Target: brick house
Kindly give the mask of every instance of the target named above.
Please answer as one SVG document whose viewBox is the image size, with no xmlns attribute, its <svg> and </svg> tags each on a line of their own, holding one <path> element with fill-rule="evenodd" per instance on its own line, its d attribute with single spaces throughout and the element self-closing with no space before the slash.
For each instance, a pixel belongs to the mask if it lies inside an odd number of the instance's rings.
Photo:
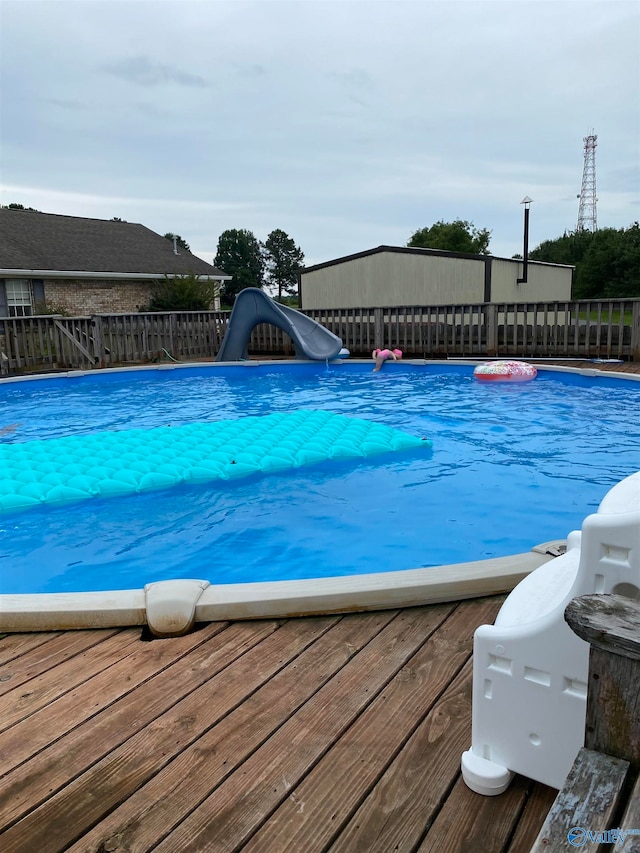
<svg viewBox="0 0 640 853">
<path fill-rule="evenodd" d="M 77 316 L 104 313 L 132 313 L 145 308 L 150 302 L 155 284 L 169 277 L 193 274 L 207 281 L 220 283 L 232 277 L 142 225 L 120 221 L 92 219 L 5 208 L 0 208 L 0 317 L 31 315 L 54 308 Z"/>
</svg>

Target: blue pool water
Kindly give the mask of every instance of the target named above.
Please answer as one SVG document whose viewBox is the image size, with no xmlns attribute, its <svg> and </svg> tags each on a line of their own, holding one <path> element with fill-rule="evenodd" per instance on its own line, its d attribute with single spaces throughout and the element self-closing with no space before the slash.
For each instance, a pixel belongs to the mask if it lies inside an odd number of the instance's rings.
<svg viewBox="0 0 640 853">
<path fill-rule="evenodd" d="M 210 484 L 186 485 L 125 497 L 89 500 L 76 504 L 0 514 L 0 591 L 21 593 L 138 588 L 151 581 L 180 577 L 203 578 L 215 583 L 338 575 L 403 569 L 482 559 L 524 551 L 543 541 L 564 537 L 594 510 L 611 485 L 640 468 L 640 382 L 541 371 L 535 381 L 521 384 L 484 384 L 474 379 L 471 366 L 391 364 L 375 375 L 367 363 L 274 365 L 119 372 L 0 384 L 2 443 L 110 430 L 175 425 L 313 408 L 370 419 L 433 441 L 432 454 L 405 452 L 355 461 L 331 461 L 278 474 Z"/>
</svg>

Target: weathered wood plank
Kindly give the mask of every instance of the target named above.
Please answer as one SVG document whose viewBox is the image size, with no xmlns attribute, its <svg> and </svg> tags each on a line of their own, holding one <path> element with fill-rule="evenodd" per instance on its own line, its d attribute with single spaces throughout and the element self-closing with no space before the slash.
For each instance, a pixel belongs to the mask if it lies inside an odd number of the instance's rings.
<svg viewBox="0 0 640 853">
<path fill-rule="evenodd" d="M 590 652 L 589 682 L 584 746 L 611 756 L 622 758 L 629 761 L 636 772 L 640 769 L 640 660 L 631 660 L 593 647 Z"/>
<path fill-rule="evenodd" d="M 11 666 L 13 678 L 1 686 L 12 686 L 0 698 L 0 731 L 27 717 L 95 674 L 105 669 L 128 654 L 133 643 L 137 642 L 137 636 L 119 629 L 81 632 L 67 632 L 45 644 L 43 660 L 37 659 L 37 650 L 14 661 Z"/>
<path fill-rule="evenodd" d="M 235 623 L 212 639 L 212 643 L 197 647 L 185 660 L 166 669 L 142 685 L 129 696 L 113 704 L 85 724 L 78 727 L 6 775 L 0 788 L 0 827 L 9 826 L 44 801 L 49 801 L 30 817 L 43 837 L 31 848 L 44 851 L 47 819 L 56 822 L 59 831 L 74 832 L 73 813 L 63 820 L 64 806 L 57 806 L 50 815 L 51 797 L 64 787 L 60 800 L 64 803 L 65 792 L 81 790 L 83 778 L 64 788 L 68 781 L 85 773 L 90 780 L 95 770 L 100 777 L 100 761 L 111 752 L 118 756 L 118 749 L 130 738 L 133 744 L 121 750 L 126 754 L 131 748 L 134 763 L 140 760 L 141 767 L 149 757 L 136 755 L 136 736 L 143 740 L 148 736 L 153 751 L 153 734 L 162 727 L 163 714 L 168 715 L 164 728 L 186 728 L 193 723 L 194 708 L 184 723 L 174 722 L 199 686 L 210 681 L 239 657 L 243 660 L 250 660 L 254 668 L 259 667 L 261 655 L 269 652 L 268 648 L 250 657 L 250 652 L 265 639 L 278 632 L 278 623 L 266 622 Z M 128 791 L 123 769 L 123 777 L 120 782 L 124 799 Z M 92 805 L 102 817 L 102 803 L 98 801 Z M 38 826 L 38 817 L 43 811 L 49 816 Z M 54 844 L 56 836 L 53 832 L 47 837 L 46 843 Z M 156 728 L 151 724 L 159 718 Z"/>
<path fill-rule="evenodd" d="M 299 781 L 354 721 L 361 712 L 398 672 L 424 641 L 424 611 L 405 610 L 401 613 L 319 691 L 295 715 L 165 839 L 156 849 L 156 853 L 173 853 L 177 850 L 199 851 L 215 849 L 217 853 L 239 849 L 265 819 L 289 794 Z M 212 809 L 216 815 L 215 823 L 211 821 Z"/>
<path fill-rule="evenodd" d="M 69 331 L 65 327 L 59 320 L 54 318 L 53 322 L 61 334 L 64 335 L 69 341 L 90 363 L 92 366 L 94 363 L 94 359 L 92 355 L 74 335 Z M 73 323 L 73 320 L 68 321 Z"/>
<path fill-rule="evenodd" d="M 571 601 L 566 609 L 565 619 L 574 632 L 594 648 L 620 655 L 631 660 L 640 660 L 640 602 L 617 595 L 601 595 L 596 594 L 582 596 Z"/>
<path fill-rule="evenodd" d="M 115 635 L 119 629 L 97 629 L 84 632 L 60 632 L 44 634 L 41 642 L 29 642 L 24 638 L 31 636 L 37 638 L 38 634 L 30 635 L 14 635 L 18 641 L 15 645 L 7 641 L 7 660 L 0 665 L 0 695 L 15 689 L 26 682 L 46 672 L 53 667 L 66 661 Z"/>
<path fill-rule="evenodd" d="M 640 853 L 640 777 L 638 777 L 635 784 L 628 801 L 620 824 L 620 828 L 630 835 L 625 836 L 624 845 L 624 853 Z"/>
<path fill-rule="evenodd" d="M 55 700 L 55 704 L 45 706 L 26 719 L 11 727 L 0 736 L 0 775 L 23 762 L 72 729 L 95 715 L 168 666 L 177 664 L 185 656 L 227 627 L 228 623 L 221 622 L 207 626 L 206 630 L 196 631 L 182 637 L 172 638 L 173 642 L 136 642 L 130 654 Z M 139 636 L 139 629 L 127 629 L 134 638 Z"/>
<path fill-rule="evenodd" d="M 181 837 L 172 831 L 188 821 L 195 808 L 209 825 L 194 842 L 174 849 L 224 851 L 215 828 L 221 814 L 230 849 L 266 849 L 264 830 L 298 808 L 314 810 L 304 831 L 292 822 L 295 839 L 311 839 L 310 850 L 328 849 L 321 843 L 334 837 L 336 820 L 346 829 L 362 815 L 374 792 L 391 829 L 377 850 L 417 850 L 421 843 L 443 837 L 442 850 L 466 850 L 464 831 L 458 831 L 453 814 L 474 809 L 478 797 L 460 786 L 459 758 L 470 737 L 470 664 L 466 664 L 452 683 L 443 676 L 439 699 L 424 717 L 424 699 L 404 677 L 415 671 L 434 643 L 434 677 L 424 678 L 424 691 L 438 691 L 436 676 L 467 648 L 478 621 L 490 621 L 495 614 L 478 616 L 478 602 L 462 602 L 454 607 L 460 618 L 458 642 L 451 615 L 430 637 L 427 630 L 385 686 L 367 694 L 367 676 L 384 666 L 387 646 L 399 665 L 396 633 L 404 647 L 411 633 L 394 631 L 394 613 L 328 617 L 332 627 L 320 631 L 314 619 L 291 620 L 285 624 L 271 623 L 259 642 L 253 634 L 266 623 L 234 623 L 190 651 L 170 655 L 175 643 L 191 642 L 188 637 L 137 645 L 140 650 L 162 649 L 155 672 L 150 657 L 134 652 L 111 669 L 120 686 L 108 684 L 109 669 L 100 672 L 33 715 L 31 733 L 27 723 L 18 723 L 0 737 L 0 752 L 16 730 L 40 740 L 40 725 L 54 738 L 20 766 L 9 767 L 0 784 L 0 849 L 5 853 L 7 838 L 19 853 L 50 853 L 71 847 L 72 853 L 129 853 L 154 849 Z M 527 851 L 542 823 L 544 807 L 538 793 L 551 791 L 535 785 L 524 803 L 516 799 L 511 819 L 506 812 L 499 818 L 500 828 L 513 824 L 512 840 L 498 849 L 515 853 Z M 342 695 L 351 704 L 351 667 L 364 668 L 351 723 L 328 735 L 318 717 L 343 716 Z M 376 849 L 361 826 L 342 849 L 350 852 Z M 102 707 L 73 709 L 72 695 L 91 704 L 91 683 L 110 696 L 93 698 Z M 397 845 L 404 821 L 411 821 L 414 844 Z M 362 619 L 381 619 L 375 630 L 369 626 L 370 643 L 357 627 Z M 64 732 L 63 713 L 49 723 L 46 714 L 53 709 L 68 713 L 70 731 Z M 349 753 L 372 759 L 373 769 L 356 760 L 349 766 Z M 326 799 L 325 805 L 299 799 L 301 792 Z M 504 839 L 505 829 L 489 829 L 485 839 Z M 459 727 L 459 709 L 463 708 L 467 722 Z M 16 740 L 13 764 L 22 759 Z M 290 778 L 289 767 L 298 767 L 300 775 Z M 290 629 L 288 642 L 274 641 Z M 496 853 L 481 842 L 473 848 Z M 444 641 L 445 629 L 451 628 L 450 644 Z M 429 614 L 432 606 L 413 610 Z M 384 624 L 389 642 L 381 640 Z M 242 803 L 248 785 L 249 804 Z M 441 835 L 450 824 L 451 836 Z M 478 830 L 483 817 L 472 822 Z M 314 845 L 314 827 L 320 840 Z"/>
<path fill-rule="evenodd" d="M 567 849 L 568 834 L 572 829 L 577 828 L 576 840 L 585 841 L 578 846 L 587 853 L 607 849 L 609 845 L 604 846 L 597 833 L 610 828 L 621 803 L 625 781 L 629 768 L 628 762 L 587 749 L 581 748 L 563 788 L 558 794 L 553 806 L 542 827 L 530 853 L 546 853 L 551 850 Z M 595 833 L 593 838 L 588 836 L 588 832 Z"/>
<path fill-rule="evenodd" d="M 369 795 L 354 813 L 339 836 L 328 849 L 333 853 L 352 853 L 357 850 L 372 853 L 387 853 L 391 851 L 414 851 L 460 773 L 460 756 L 470 741 L 472 664 L 470 659 L 452 683 L 443 698 L 437 703 L 411 736 L 398 756 L 389 766 Z"/>
<path fill-rule="evenodd" d="M 0 666 L 4 666 L 5 664 L 60 635 L 61 632 L 41 632 L 43 633 L 13 634 L 4 634 L 0 640 Z"/>
<path fill-rule="evenodd" d="M 520 814 L 517 826 L 506 853 L 529 853 L 531 845 L 550 810 L 557 795 L 557 790 L 541 784 L 537 783 L 531 786 L 524 808 Z"/>
<path fill-rule="evenodd" d="M 345 665 L 346 661 L 369 642 L 381 626 L 380 619 L 364 620 L 351 617 L 340 621 L 330 630 L 321 635 L 297 657 L 233 711 L 199 738 L 70 849 L 69 853 L 97 853 L 108 848 L 134 850 L 152 849 L 190 813 L 192 804 L 201 802 L 259 747 L 318 690 Z"/>
<path fill-rule="evenodd" d="M 575 633 L 590 643 L 589 676 L 585 735 L 584 743 L 587 748 L 629 761 L 636 772 L 640 770 L 640 650 L 640 602 L 614 595 L 590 595 L 574 599 L 566 608 L 565 619 Z"/>
<path fill-rule="evenodd" d="M 430 827 L 417 853 L 440 853 L 445 850 L 449 853 L 460 853 L 471 850 L 500 851 L 504 849 L 513 831 L 526 800 L 527 788 L 531 783 L 518 775 L 504 794 L 497 797 L 486 797 L 473 793 L 459 777 L 452 791 Z M 420 811 L 420 805 L 418 800 L 415 807 Z"/>
<path fill-rule="evenodd" d="M 457 608 L 397 674 L 390 684 L 372 703 L 345 734 L 320 761 L 259 831 L 243 848 L 248 853 L 267 853 L 272 850 L 310 853 L 323 850 L 331 843 L 380 776 L 399 752 L 408 736 L 431 709 L 443 690 L 469 658 L 472 650 L 472 631 L 468 625 L 494 620 L 498 607 L 494 601 L 483 600 L 466 609 Z"/>
<path fill-rule="evenodd" d="M 2 851 L 50 851 L 66 849 L 84 830 L 115 808 L 204 732 L 214 725 L 283 667 L 289 659 L 310 643 L 314 632 L 309 624 L 305 633 L 294 621 L 290 621 L 238 659 L 233 666 L 227 666 L 214 677 L 204 678 L 202 684 L 161 716 L 155 719 L 54 796 L 9 829 L 2 838 Z M 315 620 L 316 634 L 322 633 L 335 622 L 336 616 Z M 376 617 L 380 623 L 388 622 L 393 614 Z"/>
</svg>

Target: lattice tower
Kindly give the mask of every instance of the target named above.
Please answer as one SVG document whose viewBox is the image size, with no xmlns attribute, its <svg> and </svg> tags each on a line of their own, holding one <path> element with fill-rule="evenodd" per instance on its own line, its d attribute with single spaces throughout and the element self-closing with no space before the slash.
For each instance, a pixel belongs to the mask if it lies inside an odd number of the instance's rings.
<svg viewBox="0 0 640 853">
<path fill-rule="evenodd" d="M 593 232 L 597 231 L 596 192 L 595 150 L 597 145 L 597 135 L 592 134 L 584 138 L 584 163 L 581 190 L 579 196 L 579 207 L 577 225 L 577 231 L 589 231 Z"/>
</svg>

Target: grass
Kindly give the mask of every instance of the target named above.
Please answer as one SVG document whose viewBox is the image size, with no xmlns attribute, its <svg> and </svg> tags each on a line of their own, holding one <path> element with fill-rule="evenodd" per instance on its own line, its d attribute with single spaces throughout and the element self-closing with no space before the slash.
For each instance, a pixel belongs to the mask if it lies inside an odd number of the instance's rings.
<svg viewBox="0 0 640 853">
<path fill-rule="evenodd" d="M 621 313 L 618 309 L 611 311 L 602 310 L 599 317 L 597 310 L 588 311 L 581 311 L 578 313 L 579 319 L 594 322 L 608 323 L 609 321 L 613 325 L 620 325 Z M 632 310 L 624 311 L 622 318 L 624 325 L 631 325 L 632 321 Z"/>
</svg>

